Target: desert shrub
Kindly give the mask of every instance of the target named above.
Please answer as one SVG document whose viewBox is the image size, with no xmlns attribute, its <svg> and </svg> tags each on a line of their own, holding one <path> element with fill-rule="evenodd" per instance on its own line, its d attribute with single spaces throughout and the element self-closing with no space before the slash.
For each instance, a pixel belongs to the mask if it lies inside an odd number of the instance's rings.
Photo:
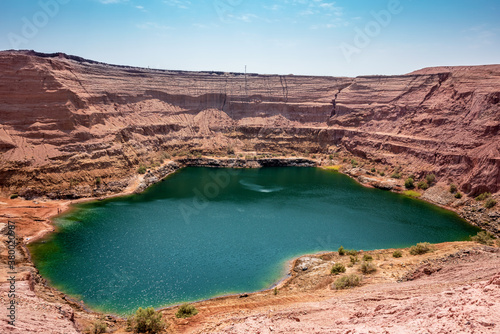
<svg viewBox="0 0 500 334">
<path fill-rule="evenodd" d="M 331 160 L 335 157 L 331 154 L 329 156 L 330 161 Z"/>
<path fill-rule="evenodd" d="M 481 231 L 477 233 L 476 236 L 471 236 L 471 239 L 472 241 L 487 245 L 493 245 L 494 243 L 495 238 L 494 234 L 488 231 Z"/>
<path fill-rule="evenodd" d="M 398 172 L 394 172 L 391 176 L 391 178 L 397 179 L 401 179 L 401 174 Z"/>
<path fill-rule="evenodd" d="M 19 197 L 19 195 L 17 194 L 12 194 L 10 197 L 10 199 L 15 199 Z"/>
<path fill-rule="evenodd" d="M 436 178 L 434 174 L 427 174 L 425 180 L 426 178 L 427 183 L 429 186 L 433 184 L 435 180 L 435 178 Z"/>
<path fill-rule="evenodd" d="M 341 256 L 345 255 L 345 248 L 344 250 L 343 246 L 340 246 L 338 249 L 338 254 Z"/>
<path fill-rule="evenodd" d="M 95 322 L 92 325 L 84 331 L 87 334 L 100 334 L 107 333 L 107 325 L 103 322 L 99 320 Z"/>
<path fill-rule="evenodd" d="M 430 244 L 426 242 L 424 243 L 418 243 L 417 245 L 410 247 L 410 254 L 413 255 L 418 255 L 427 253 L 431 251 Z"/>
<path fill-rule="evenodd" d="M 367 262 L 372 261 L 373 261 L 373 257 L 371 255 L 365 254 L 363 257 L 363 261 Z"/>
<path fill-rule="evenodd" d="M 375 168 L 371 168 L 371 172 L 374 173 L 376 173 L 376 169 Z"/>
<path fill-rule="evenodd" d="M 490 197 L 492 195 L 488 192 L 484 192 L 486 193 L 483 193 L 479 195 L 475 198 L 477 202 L 478 201 L 481 201 L 486 199 Z"/>
<path fill-rule="evenodd" d="M 180 307 L 176 314 L 175 314 L 177 318 L 187 318 L 195 315 L 199 313 L 198 312 L 194 306 L 189 304 L 184 304 L 180 306 Z"/>
<path fill-rule="evenodd" d="M 141 174 L 145 174 L 147 170 L 147 169 L 144 165 L 140 165 L 137 170 L 138 173 Z"/>
<path fill-rule="evenodd" d="M 488 198 L 485 204 L 486 209 L 487 208 L 493 208 L 497 203 L 498 202 L 494 199 L 492 198 Z"/>
<path fill-rule="evenodd" d="M 385 176 L 385 172 L 383 171 L 382 171 L 378 174 L 381 176 Z"/>
<path fill-rule="evenodd" d="M 356 250 L 347 250 L 345 251 L 347 255 L 356 256 L 358 253 L 358 251 Z"/>
<path fill-rule="evenodd" d="M 276 286 L 273 290 L 273 293 L 275 296 L 278 295 L 278 290 Z"/>
<path fill-rule="evenodd" d="M 343 276 L 337 279 L 334 283 L 334 285 L 337 290 L 351 288 L 349 287 L 354 287 L 360 285 L 361 280 L 359 276 L 355 274 L 351 274 L 349 275 Z"/>
<path fill-rule="evenodd" d="M 371 262 L 367 262 L 363 261 L 360 266 L 360 271 L 364 274 L 369 274 L 374 273 L 377 269 L 375 265 Z"/>
<path fill-rule="evenodd" d="M 412 178 L 407 178 L 404 185 L 406 189 L 414 189 L 414 179 Z"/>
<path fill-rule="evenodd" d="M 128 319 L 128 328 L 132 330 L 137 333 L 147 333 L 154 334 L 159 333 L 164 330 L 165 326 L 162 316 L 160 312 L 156 312 L 152 307 L 145 309 L 139 308 L 133 316 Z"/>
<path fill-rule="evenodd" d="M 401 258 L 402 256 L 402 252 L 399 250 L 397 250 L 393 252 L 392 256 L 395 258 Z"/>
<path fill-rule="evenodd" d="M 95 182 L 96 186 L 97 186 L 101 185 L 102 181 L 101 177 L 97 177 L 95 180 Z"/>
<path fill-rule="evenodd" d="M 355 159 L 351 159 L 351 164 L 353 167 L 358 165 L 358 163 Z"/>
<path fill-rule="evenodd" d="M 332 266 L 331 270 L 331 274 L 333 275 L 337 275 L 346 271 L 346 269 L 344 265 L 340 263 L 336 263 Z"/>
<path fill-rule="evenodd" d="M 359 262 L 359 258 L 358 260 L 357 256 L 355 256 L 351 255 L 350 257 L 350 261 L 353 265 L 358 262 Z"/>
<path fill-rule="evenodd" d="M 425 190 L 429 188 L 429 184 L 425 180 L 424 182 L 423 180 L 418 182 L 417 187 L 420 189 Z"/>
<path fill-rule="evenodd" d="M 457 189 L 457 185 L 452 183 L 450 186 L 450 190 L 449 188 L 450 193 L 454 193 L 457 192 L 458 188 Z"/>
<path fill-rule="evenodd" d="M 459 192 L 458 191 L 455 195 L 455 198 L 460 199 L 462 198 L 462 194 Z"/>
</svg>

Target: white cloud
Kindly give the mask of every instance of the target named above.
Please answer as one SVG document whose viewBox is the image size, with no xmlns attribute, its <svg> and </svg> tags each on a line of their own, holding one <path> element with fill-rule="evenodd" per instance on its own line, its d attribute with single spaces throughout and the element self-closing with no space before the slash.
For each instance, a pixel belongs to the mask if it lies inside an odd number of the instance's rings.
<svg viewBox="0 0 500 334">
<path fill-rule="evenodd" d="M 100 3 L 105 4 L 115 4 L 123 2 L 127 2 L 129 0 L 98 0 Z"/>
<path fill-rule="evenodd" d="M 258 16 L 254 14 L 248 13 L 246 14 L 237 15 L 229 14 L 227 15 L 229 19 L 250 23 L 256 20 L 260 20 L 259 16 Z"/>
<path fill-rule="evenodd" d="M 275 4 L 271 6 L 264 5 L 263 8 L 268 10 L 275 11 L 282 9 L 282 6 Z"/>
<path fill-rule="evenodd" d="M 164 30 L 162 31 L 169 30 L 174 30 L 174 28 L 169 26 L 163 25 L 153 22 L 144 22 L 146 23 L 137 24 L 136 27 L 143 30 L 147 30 L 151 29 L 158 30 Z"/>
<path fill-rule="evenodd" d="M 181 9 L 188 9 L 191 5 L 191 1 L 187 0 L 164 0 L 163 2 L 168 5 L 174 7 Z"/>
<path fill-rule="evenodd" d="M 481 47 L 494 45 L 498 44 L 500 32 L 500 29 L 496 28 L 492 28 L 487 24 L 480 24 L 482 25 L 475 26 L 465 30 L 464 33 L 464 37 L 467 41 L 469 48 L 476 49 Z"/>
</svg>

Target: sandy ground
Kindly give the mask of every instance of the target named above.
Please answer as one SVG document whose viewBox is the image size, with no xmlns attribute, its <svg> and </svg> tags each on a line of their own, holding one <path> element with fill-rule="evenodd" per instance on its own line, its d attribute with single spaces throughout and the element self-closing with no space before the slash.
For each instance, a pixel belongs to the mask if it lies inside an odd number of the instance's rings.
<svg viewBox="0 0 500 334">
<path fill-rule="evenodd" d="M 471 254 L 465 254 L 461 260 L 450 258 L 439 266 L 440 270 L 430 275 L 425 275 L 414 281 L 399 283 L 388 283 L 372 284 L 347 292 L 338 293 L 333 297 L 323 301 L 296 304 L 288 308 L 275 310 L 271 308 L 247 315 L 236 316 L 220 321 L 220 323 L 196 332 L 229 333 L 500 333 L 500 257 L 498 251 L 491 253 L 483 251 L 478 251 Z"/>
</svg>

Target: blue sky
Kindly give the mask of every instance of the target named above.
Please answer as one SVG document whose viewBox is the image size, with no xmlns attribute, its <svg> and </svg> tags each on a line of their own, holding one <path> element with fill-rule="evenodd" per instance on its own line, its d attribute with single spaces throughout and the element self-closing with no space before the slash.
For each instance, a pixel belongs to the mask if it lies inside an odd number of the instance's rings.
<svg viewBox="0 0 500 334">
<path fill-rule="evenodd" d="M 500 63 L 500 0 L 455 0 L 451 1 L 421 0 L 223 0 L 33 0 L 2 0 L 0 4 L 0 49 L 32 49 L 42 52 L 63 52 L 108 63 L 167 69 L 192 70 L 211 70 L 243 72 L 246 64 L 249 72 L 266 73 L 347 76 L 375 74 L 404 74 L 423 67 L 446 65 L 472 65 Z"/>
</svg>

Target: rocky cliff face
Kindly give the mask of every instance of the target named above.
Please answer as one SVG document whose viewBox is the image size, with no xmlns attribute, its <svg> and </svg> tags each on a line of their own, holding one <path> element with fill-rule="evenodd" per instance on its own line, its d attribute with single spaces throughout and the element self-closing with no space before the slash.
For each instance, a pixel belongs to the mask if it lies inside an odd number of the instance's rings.
<svg viewBox="0 0 500 334">
<path fill-rule="evenodd" d="M 166 155 L 181 151 L 196 153 L 225 153 L 233 151 L 254 155 L 264 152 L 289 154 L 293 152 L 323 154 L 340 152 L 341 156 L 355 156 L 369 164 L 386 165 L 388 169 L 399 166 L 402 171 L 419 175 L 432 172 L 441 180 L 457 183 L 464 192 L 472 195 L 485 191 L 496 192 L 500 190 L 500 65 L 469 67 L 430 68 L 400 76 L 372 76 L 352 78 L 242 74 L 238 73 L 165 71 L 109 65 L 62 54 L 41 54 L 25 51 L 0 51 L 0 183 L 4 192 L 24 191 L 60 194 L 70 188 L 94 186 L 97 178 L 104 184 L 122 181 L 134 173 L 140 164 L 149 165 Z"/>
</svg>

